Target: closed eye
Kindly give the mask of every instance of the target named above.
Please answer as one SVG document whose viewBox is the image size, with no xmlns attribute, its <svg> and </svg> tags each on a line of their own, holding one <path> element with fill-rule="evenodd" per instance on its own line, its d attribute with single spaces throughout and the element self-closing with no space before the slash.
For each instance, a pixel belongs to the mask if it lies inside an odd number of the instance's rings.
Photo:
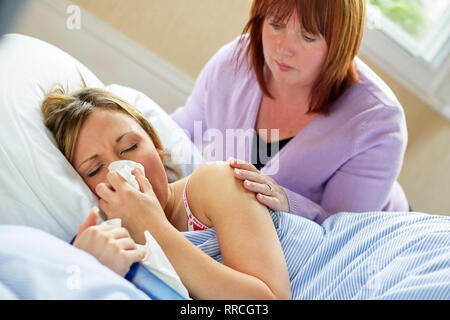
<svg viewBox="0 0 450 320">
<path fill-rule="evenodd" d="M 88 177 L 92 177 L 99 173 L 104 165 L 100 165 L 98 168 L 93 171 L 89 173 L 88 172 Z M 121 152 L 121 154 L 135 150 L 137 148 L 138 144 L 134 144 L 134 145 L 127 149 Z"/>
<path fill-rule="evenodd" d="M 102 169 L 103 165 L 100 166 L 95 170 L 89 173 L 88 176 L 88 177 L 92 177 L 94 176 Z"/>
<path fill-rule="evenodd" d="M 137 148 L 138 144 L 134 144 L 134 145 L 127 149 L 121 152 L 121 154 L 135 150 Z"/>
</svg>

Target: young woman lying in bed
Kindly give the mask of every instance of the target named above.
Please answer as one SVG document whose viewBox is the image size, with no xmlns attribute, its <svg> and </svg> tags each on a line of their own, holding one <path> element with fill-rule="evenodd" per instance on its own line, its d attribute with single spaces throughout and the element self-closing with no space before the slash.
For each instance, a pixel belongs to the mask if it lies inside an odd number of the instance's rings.
<svg viewBox="0 0 450 320">
<path fill-rule="evenodd" d="M 41 105 L 45 124 L 53 133 L 59 148 L 92 191 L 99 197 L 99 206 L 109 219 L 122 218 L 123 229 L 106 226 L 96 226 L 97 215 L 94 211 L 81 226 L 74 245 L 94 255 L 103 263 L 120 274 L 125 275 L 131 264 L 143 258 L 135 243 L 144 244 L 144 231 L 148 229 L 164 251 L 193 298 L 198 299 L 289 299 L 291 295 L 288 272 L 282 249 L 268 210 L 255 199 L 253 193 L 246 191 L 234 177 L 232 167 L 223 162 L 205 164 L 194 171 L 192 175 L 169 185 L 163 166 L 164 148 L 151 124 L 133 107 L 113 94 L 101 89 L 85 88 L 69 94 L 60 87 L 55 87 L 47 96 Z M 224 264 L 217 262 L 187 240 L 180 231 L 203 229 L 212 227 L 216 230 Z M 131 160 L 142 164 L 145 169 L 145 177 L 138 170 L 132 171 L 140 185 L 140 191 L 135 190 L 116 172 L 109 172 L 108 165 L 116 160 Z"/>
</svg>

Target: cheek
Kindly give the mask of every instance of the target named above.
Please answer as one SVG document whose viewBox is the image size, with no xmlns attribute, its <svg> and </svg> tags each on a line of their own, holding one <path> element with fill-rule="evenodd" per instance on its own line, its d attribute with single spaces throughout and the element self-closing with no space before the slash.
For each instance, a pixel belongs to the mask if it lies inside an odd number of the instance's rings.
<svg viewBox="0 0 450 320">
<path fill-rule="evenodd" d="M 106 181 L 106 177 L 105 175 L 104 179 L 100 177 L 99 178 L 95 178 L 87 180 L 88 179 L 83 179 L 84 181 L 91 191 L 92 192 L 94 193 L 97 198 L 99 198 L 99 197 L 95 190 L 98 184 L 104 182 L 108 182 Z"/>
<path fill-rule="evenodd" d="M 157 188 L 163 181 L 166 176 L 165 175 L 164 165 L 162 163 L 158 155 L 156 154 L 152 154 L 143 159 L 140 163 L 144 165 L 145 170 L 145 174 L 147 178 L 152 184 L 153 186 Z"/>
<path fill-rule="evenodd" d="M 264 31 L 264 29 L 262 35 L 263 53 L 267 61 L 269 59 L 272 54 L 274 50 L 275 42 L 275 36 L 270 33 L 269 31 Z"/>
<path fill-rule="evenodd" d="M 156 169 L 159 161 L 160 161 L 158 157 L 156 152 L 150 148 L 143 148 L 139 152 L 129 159 L 142 164 L 144 167 L 146 176 L 149 180 Z"/>
<path fill-rule="evenodd" d="M 313 66 L 316 68 L 321 69 L 321 68 L 325 61 L 328 53 L 327 49 L 319 46 L 318 47 L 313 49 L 309 52 L 307 52 L 308 56 L 307 58 L 311 66 Z"/>
<path fill-rule="evenodd" d="M 145 175 L 152 185 L 155 190 L 155 194 L 158 189 L 162 187 L 166 178 L 166 174 L 161 159 L 159 155 L 155 149 L 150 149 L 146 150 L 142 150 L 143 152 L 136 156 L 135 159 L 129 159 L 141 163 L 145 169 Z"/>
<path fill-rule="evenodd" d="M 97 184 L 93 184 L 95 183 L 85 181 L 85 182 L 88 186 L 91 191 L 98 197 L 98 196 L 95 190 Z"/>
<path fill-rule="evenodd" d="M 326 52 L 320 51 L 319 51 L 310 55 L 310 61 L 312 66 L 313 64 L 316 68 L 321 69 L 322 66 L 325 61 L 326 56 Z"/>
<path fill-rule="evenodd" d="M 263 33 L 263 54 L 265 62 L 267 66 L 272 73 L 275 73 L 277 68 L 275 63 L 272 58 L 276 55 L 275 52 L 275 48 L 276 44 L 275 43 L 274 36 L 272 35 L 266 35 L 265 37 Z"/>
<path fill-rule="evenodd" d="M 314 81 L 319 75 L 321 71 L 326 58 L 326 53 L 314 51 L 309 52 L 303 52 L 299 54 L 297 62 L 300 67 L 304 72 L 304 74 L 309 80 Z"/>
<path fill-rule="evenodd" d="M 90 178 L 85 178 L 79 171 L 79 173 L 82 178 L 84 182 L 95 196 L 99 197 L 95 190 L 98 184 L 103 183 L 108 183 L 106 178 L 108 169 L 102 168 L 102 170 L 94 176 Z"/>
</svg>

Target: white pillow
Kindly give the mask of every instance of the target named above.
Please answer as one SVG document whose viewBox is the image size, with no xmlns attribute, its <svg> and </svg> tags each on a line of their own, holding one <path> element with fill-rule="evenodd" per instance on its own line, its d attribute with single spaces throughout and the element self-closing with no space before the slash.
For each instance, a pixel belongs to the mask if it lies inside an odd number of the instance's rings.
<svg viewBox="0 0 450 320">
<path fill-rule="evenodd" d="M 109 89 L 126 100 L 134 104 L 148 116 L 163 140 L 168 151 L 179 148 L 191 151 L 191 158 L 182 163 L 183 173 L 188 174 L 202 162 L 201 157 L 186 135 L 181 136 L 182 131 L 163 110 L 150 99 L 143 94 L 134 90 L 116 85 L 106 87 L 93 73 L 75 59 L 59 49 L 45 42 L 26 36 L 15 34 L 9 34 L 0 38 L 0 162 L 0 224 L 14 224 L 31 226 L 48 232 L 66 241 L 70 241 L 76 233 L 80 224 L 84 221 L 91 207 L 97 203 L 97 199 L 85 184 L 57 147 L 51 132 L 46 129 L 43 123 L 40 106 L 44 97 L 55 83 L 60 83 L 71 91 L 82 87 L 79 71 L 83 76 L 88 86 Z M 171 132 L 176 132 L 174 137 Z"/>
</svg>

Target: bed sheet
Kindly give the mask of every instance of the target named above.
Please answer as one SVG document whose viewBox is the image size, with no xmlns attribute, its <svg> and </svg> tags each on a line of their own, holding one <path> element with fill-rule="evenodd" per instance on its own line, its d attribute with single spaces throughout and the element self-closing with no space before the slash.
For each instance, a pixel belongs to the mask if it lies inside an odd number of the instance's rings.
<svg viewBox="0 0 450 320">
<path fill-rule="evenodd" d="M 450 217 L 430 215 L 422 213 L 398 212 L 340 213 L 329 218 L 321 225 L 304 218 L 286 213 L 270 211 L 287 261 L 293 299 L 450 299 Z M 183 233 L 189 240 L 217 261 L 222 262 L 219 245 L 214 228 L 208 230 Z"/>
</svg>

